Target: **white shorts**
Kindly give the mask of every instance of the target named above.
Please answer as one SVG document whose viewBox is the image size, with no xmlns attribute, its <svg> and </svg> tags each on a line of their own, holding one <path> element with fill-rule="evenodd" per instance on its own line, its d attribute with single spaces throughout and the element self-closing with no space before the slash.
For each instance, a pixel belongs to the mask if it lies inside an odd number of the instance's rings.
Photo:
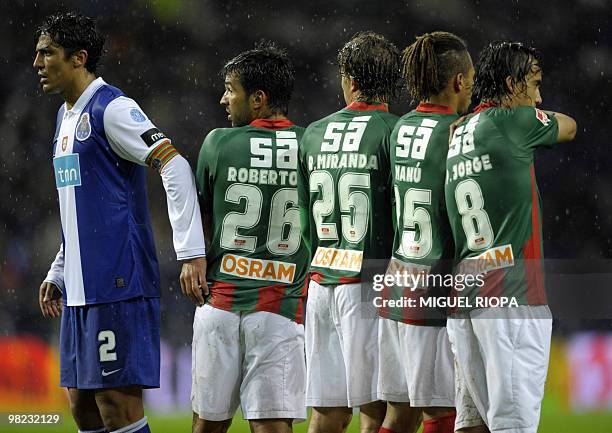
<svg viewBox="0 0 612 433">
<path fill-rule="evenodd" d="M 304 327 L 281 315 L 261 311 L 245 313 L 230 312 L 207 305 L 196 308 L 192 352 L 192 388 L 191 397 L 193 410 L 200 418 L 212 421 L 220 421 L 232 418 L 240 404 L 244 419 L 262 419 L 283 418 L 298 421 L 306 419 L 305 389 Z"/>
<path fill-rule="evenodd" d="M 466 313 L 457 314 L 448 320 L 447 325 L 449 337 L 456 360 L 456 397 L 457 413 L 455 430 L 486 424 L 491 432 L 518 433 L 537 433 L 541 404 L 548 367 L 552 324 L 552 317 L 547 305 L 479 309 Z"/>
<path fill-rule="evenodd" d="M 341 285 L 331 288 L 319 285 L 316 281 L 310 281 L 306 311 L 306 348 L 307 378 L 306 405 L 313 407 L 357 407 L 377 400 L 378 352 L 377 338 L 378 328 L 378 316 L 373 303 L 367 300 L 362 301 L 361 283 Z"/>
<path fill-rule="evenodd" d="M 445 327 L 424 326 L 417 326 L 385 318 L 379 318 L 379 359 L 378 398 L 385 401 L 396 402 L 409 402 L 414 407 L 454 407 L 455 392 L 454 383 L 454 363 L 447 332 Z"/>
</svg>

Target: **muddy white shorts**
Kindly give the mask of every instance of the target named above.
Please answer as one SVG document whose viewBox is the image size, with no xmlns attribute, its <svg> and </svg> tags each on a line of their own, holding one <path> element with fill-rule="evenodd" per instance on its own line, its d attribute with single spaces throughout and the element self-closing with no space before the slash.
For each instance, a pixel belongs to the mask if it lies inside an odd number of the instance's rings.
<svg viewBox="0 0 612 433">
<path fill-rule="evenodd" d="M 322 286 L 311 280 L 309 287 L 305 324 L 306 330 L 307 389 L 306 405 L 313 407 L 357 407 L 377 400 L 378 352 L 377 336 L 378 332 L 378 318 L 376 309 L 370 301 L 362 299 L 361 284 L 350 284 L 340 285 L 333 288 Z"/>
<path fill-rule="evenodd" d="M 278 314 L 258 311 L 246 313 L 230 312 L 205 305 L 196 309 L 192 351 L 192 388 L 191 397 L 193 410 L 200 418 L 212 421 L 220 421 L 232 418 L 239 405 L 245 419 L 291 418 L 297 421 L 306 419 L 305 385 L 304 326 Z"/>
<path fill-rule="evenodd" d="M 414 407 L 454 407 L 455 390 L 454 385 L 454 363 L 447 332 L 445 327 L 423 326 L 416 326 L 385 318 L 379 318 L 379 357 L 378 398 L 385 401 L 396 402 L 409 402 Z"/>
<path fill-rule="evenodd" d="M 540 412 L 549 360 L 552 319 L 548 306 L 521 306 L 481 309 L 455 315 L 447 321 L 449 338 L 457 362 L 456 399 L 457 413 L 455 430 L 485 424 L 491 432 L 516 433 L 536 433 L 539 424 Z"/>
</svg>

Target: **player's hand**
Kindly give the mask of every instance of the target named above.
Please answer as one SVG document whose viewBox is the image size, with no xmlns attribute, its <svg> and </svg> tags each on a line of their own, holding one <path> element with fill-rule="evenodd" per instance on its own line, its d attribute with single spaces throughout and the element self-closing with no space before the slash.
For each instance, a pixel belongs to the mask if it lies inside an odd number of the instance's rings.
<svg viewBox="0 0 612 433">
<path fill-rule="evenodd" d="M 206 279 L 206 270 L 207 262 L 205 256 L 184 261 L 180 276 L 181 292 L 197 305 L 200 306 L 204 305 L 204 295 L 208 295 L 209 291 Z"/>
<path fill-rule="evenodd" d="M 55 284 L 48 282 L 44 282 L 40 285 L 39 292 L 39 306 L 44 317 L 49 317 L 58 318 L 61 316 L 62 306 L 62 294 Z"/>
</svg>

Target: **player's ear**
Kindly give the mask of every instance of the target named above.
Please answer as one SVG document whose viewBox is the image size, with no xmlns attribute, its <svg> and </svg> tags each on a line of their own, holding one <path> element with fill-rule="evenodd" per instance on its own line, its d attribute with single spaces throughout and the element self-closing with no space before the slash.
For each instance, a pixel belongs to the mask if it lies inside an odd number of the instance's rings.
<svg viewBox="0 0 612 433">
<path fill-rule="evenodd" d="M 84 67 L 86 63 L 88 56 L 88 54 L 86 50 L 79 50 L 74 53 L 71 56 L 73 67 L 77 68 L 82 66 Z"/>
<path fill-rule="evenodd" d="M 452 79 L 452 83 L 453 89 L 455 93 L 460 93 L 464 88 L 466 84 L 466 78 L 463 73 L 457 73 Z"/>
<path fill-rule="evenodd" d="M 251 96 L 250 98 L 252 102 L 252 107 L 255 109 L 259 109 L 266 105 L 267 103 L 268 98 L 265 92 L 261 90 L 256 90 Z"/>
<path fill-rule="evenodd" d="M 506 88 L 509 94 L 512 95 L 515 93 L 515 84 L 514 80 L 511 76 L 507 76 L 505 80 L 505 82 Z"/>
<path fill-rule="evenodd" d="M 356 80 L 352 77 L 350 77 L 350 87 L 352 92 L 355 92 L 359 90 L 359 86 Z"/>
</svg>

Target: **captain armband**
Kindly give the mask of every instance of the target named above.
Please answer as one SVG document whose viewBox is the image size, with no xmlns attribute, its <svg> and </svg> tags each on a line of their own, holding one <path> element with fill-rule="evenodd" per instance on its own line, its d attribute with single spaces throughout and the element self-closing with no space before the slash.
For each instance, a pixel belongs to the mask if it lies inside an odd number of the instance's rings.
<svg viewBox="0 0 612 433">
<path fill-rule="evenodd" d="M 145 164 L 150 167 L 161 173 L 166 164 L 173 158 L 179 154 L 169 140 L 165 140 L 158 144 L 145 160 Z"/>
</svg>

